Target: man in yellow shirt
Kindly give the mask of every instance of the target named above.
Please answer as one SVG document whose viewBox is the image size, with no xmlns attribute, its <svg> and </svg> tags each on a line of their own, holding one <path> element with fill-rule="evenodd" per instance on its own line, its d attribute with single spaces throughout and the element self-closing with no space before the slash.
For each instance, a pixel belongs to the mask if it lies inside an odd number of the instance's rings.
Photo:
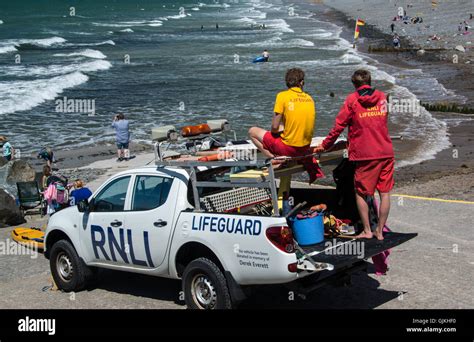
<svg viewBox="0 0 474 342">
<path fill-rule="evenodd" d="M 280 92 L 277 96 L 274 108 L 274 113 L 270 132 L 258 127 L 253 127 L 249 129 L 249 134 L 250 138 L 257 148 L 268 158 L 273 158 L 276 156 L 287 156 L 292 157 L 309 156 L 300 160 L 310 175 L 310 183 L 323 175 L 315 159 L 310 156 L 312 152 L 310 146 L 313 135 L 316 114 L 314 102 L 310 95 L 303 91 L 305 73 L 300 68 L 294 68 L 287 71 L 285 78 L 288 90 Z"/>
</svg>

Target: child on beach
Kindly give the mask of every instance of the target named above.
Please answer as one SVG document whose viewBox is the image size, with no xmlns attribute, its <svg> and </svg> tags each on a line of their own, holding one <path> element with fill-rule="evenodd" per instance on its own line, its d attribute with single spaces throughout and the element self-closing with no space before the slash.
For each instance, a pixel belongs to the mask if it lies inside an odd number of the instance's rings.
<svg viewBox="0 0 474 342">
<path fill-rule="evenodd" d="M 294 68 L 287 71 L 285 78 L 288 89 L 279 93 L 276 98 L 273 117 L 270 131 L 257 127 L 251 127 L 249 130 L 249 137 L 257 148 L 268 158 L 273 158 L 276 156 L 283 156 L 294 157 L 311 155 L 312 152 L 310 146 L 312 139 L 314 130 L 316 114 L 314 102 L 311 96 L 303 91 L 304 81 L 305 76 L 304 71 L 298 68 Z M 310 177 L 310 184 L 324 175 L 323 174 L 315 158 L 302 158 L 302 163 Z"/>
<path fill-rule="evenodd" d="M 4 143 L 3 144 L 3 157 L 8 161 L 12 160 L 14 157 L 15 151 L 11 144 L 10 143 L 7 137 L 3 136 L 1 137 L 0 138 L 0 144 Z"/>
<path fill-rule="evenodd" d="M 51 148 L 47 147 L 45 147 L 41 149 L 37 156 L 38 159 L 42 159 L 46 161 L 47 166 L 52 167 L 52 164 L 56 162 L 55 157 L 54 159 L 54 154 Z"/>
<path fill-rule="evenodd" d="M 335 121 L 335 125 L 321 144 L 315 148 L 315 152 L 321 152 L 330 149 L 343 130 L 348 127 L 349 160 L 355 162 L 354 184 L 356 192 L 356 201 L 358 209 L 364 228 L 363 232 L 356 237 L 360 238 L 371 238 L 375 236 L 378 240 L 383 240 L 383 230 L 389 214 L 390 206 L 390 193 L 394 184 L 393 176 L 394 168 L 394 155 L 392 143 L 388 132 L 387 121 L 388 116 L 386 94 L 371 87 L 371 73 L 366 70 L 356 70 L 352 77 L 352 82 L 356 91 L 347 97 Z M 369 220 L 369 208 L 365 197 L 374 195 L 377 188 L 381 200 L 379 210 L 379 220 L 376 232 L 372 233 Z"/>
<path fill-rule="evenodd" d="M 129 147 L 130 134 L 129 131 L 129 121 L 124 118 L 126 117 L 122 114 L 117 114 L 114 118 L 112 123 L 112 127 L 115 128 L 116 134 L 116 142 L 118 158 L 116 162 L 120 162 L 124 160 L 128 160 L 130 156 Z"/>
<path fill-rule="evenodd" d="M 47 189 L 48 185 L 48 179 L 52 174 L 51 166 L 45 165 L 43 167 L 43 174 L 41 184 L 41 188 L 43 191 Z"/>
</svg>

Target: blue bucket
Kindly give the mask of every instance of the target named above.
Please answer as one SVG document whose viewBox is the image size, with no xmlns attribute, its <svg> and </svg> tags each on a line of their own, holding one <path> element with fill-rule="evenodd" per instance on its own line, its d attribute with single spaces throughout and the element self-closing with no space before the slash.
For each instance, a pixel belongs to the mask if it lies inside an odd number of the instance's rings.
<svg viewBox="0 0 474 342">
<path fill-rule="evenodd" d="M 324 213 L 322 212 L 317 214 L 317 216 L 306 218 L 299 219 L 295 217 L 290 218 L 290 224 L 292 228 L 295 238 L 299 245 L 306 246 L 316 244 L 322 242 L 324 239 Z"/>
</svg>

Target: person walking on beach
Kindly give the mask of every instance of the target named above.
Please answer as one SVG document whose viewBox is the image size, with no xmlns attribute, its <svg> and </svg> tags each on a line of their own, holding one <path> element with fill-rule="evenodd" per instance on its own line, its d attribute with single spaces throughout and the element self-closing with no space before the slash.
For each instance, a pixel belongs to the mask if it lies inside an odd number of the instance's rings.
<svg viewBox="0 0 474 342">
<path fill-rule="evenodd" d="M 371 75 L 369 71 L 360 69 L 353 73 L 352 82 L 356 91 L 348 96 L 335 120 L 335 124 L 321 144 L 315 148 L 314 152 L 321 152 L 329 150 L 346 127 L 348 127 L 349 160 L 355 162 L 354 186 L 356 191 L 356 204 L 365 230 L 356 237 L 361 238 L 370 238 L 374 236 L 379 240 L 383 240 L 383 230 L 390 211 L 390 192 L 394 185 L 393 175 L 394 171 L 394 155 L 392 143 L 388 131 L 387 120 L 388 116 L 386 94 L 371 87 Z M 379 221 L 375 233 L 371 231 L 369 220 L 369 209 L 366 198 L 374 195 L 376 188 L 379 193 L 381 201 L 379 211 Z"/>
<path fill-rule="evenodd" d="M 116 139 L 117 153 L 118 157 L 117 162 L 120 162 L 124 160 L 128 160 L 130 156 L 129 147 L 130 134 L 129 131 L 129 121 L 125 119 L 124 115 L 120 113 L 115 116 L 113 120 L 112 125 L 116 132 Z"/>
<path fill-rule="evenodd" d="M 256 147 L 268 158 L 273 158 L 277 156 L 285 156 L 294 157 L 311 155 L 312 152 L 310 146 L 312 140 L 315 124 L 316 114 L 314 101 L 311 96 L 303 91 L 305 74 L 304 71 L 298 68 L 288 69 L 285 78 L 286 84 L 288 89 L 279 93 L 276 98 L 270 132 L 260 127 L 251 127 L 248 132 L 250 138 Z M 302 163 L 310 177 L 310 184 L 323 175 L 315 158 L 302 158 Z"/>
<path fill-rule="evenodd" d="M 393 23 L 392 22 L 390 26 L 391 28 L 391 32 L 393 33 L 395 28 L 395 24 Z"/>
<path fill-rule="evenodd" d="M 3 136 L 1 136 L 0 139 L 0 143 L 4 144 L 3 145 L 2 150 L 3 148 L 3 157 L 8 161 L 14 159 L 15 151 L 15 150 L 12 146 L 7 137 Z"/>
</svg>

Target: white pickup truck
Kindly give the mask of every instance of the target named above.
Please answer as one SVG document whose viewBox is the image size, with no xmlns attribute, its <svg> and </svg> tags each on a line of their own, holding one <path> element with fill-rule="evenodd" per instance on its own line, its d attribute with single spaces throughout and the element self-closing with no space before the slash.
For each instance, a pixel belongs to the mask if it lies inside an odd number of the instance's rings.
<svg viewBox="0 0 474 342">
<path fill-rule="evenodd" d="M 267 162 L 224 161 L 208 162 L 180 162 L 169 161 L 116 174 L 104 183 L 88 200 L 54 214 L 49 221 L 45 236 L 45 256 L 49 259 L 52 275 L 58 287 L 65 291 L 80 291 L 94 277 L 99 267 L 182 280 L 185 302 L 189 308 L 206 309 L 234 308 L 254 285 L 285 284 L 299 293 L 309 292 L 328 282 L 347 277 L 350 273 L 367 267 L 366 259 L 413 238 L 417 234 L 387 233 L 384 241 L 340 238 L 301 248 L 294 239 L 286 218 L 281 216 L 278 208 L 278 191 L 276 179 L 286 171 L 275 169 Z M 329 209 L 337 204 L 335 190 L 327 189 L 304 188 L 290 190 L 295 202 L 327 203 Z M 243 178 L 233 178 L 232 174 L 251 168 L 258 170 L 263 167 L 267 171 L 256 182 L 250 183 Z M 350 244 L 359 244 L 359 253 L 335 253 L 336 247 L 350 247 Z"/>
</svg>

